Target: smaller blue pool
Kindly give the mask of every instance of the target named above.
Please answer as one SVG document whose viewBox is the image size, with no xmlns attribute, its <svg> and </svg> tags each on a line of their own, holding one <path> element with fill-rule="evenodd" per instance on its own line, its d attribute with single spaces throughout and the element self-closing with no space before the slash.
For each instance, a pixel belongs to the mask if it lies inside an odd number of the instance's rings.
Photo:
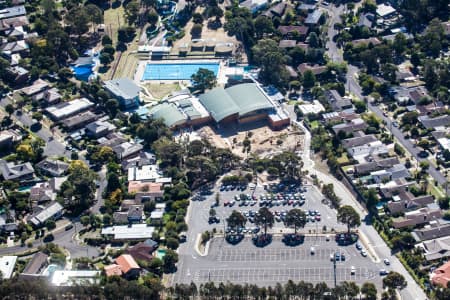
<svg viewBox="0 0 450 300">
<path fill-rule="evenodd" d="M 192 75 L 194 74 L 201 68 L 207 69 L 213 72 L 217 76 L 219 69 L 219 63 L 215 62 L 207 63 L 209 62 L 196 63 L 176 63 L 158 64 L 154 64 L 150 63 L 146 65 L 143 76 L 142 80 L 190 80 Z"/>
<path fill-rule="evenodd" d="M 93 66 L 91 65 L 81 65 L 83 66 L 78 66 L 72 67 L 74 74 L 75 72 L 75 77 L 80 80 L 87 81 L 88 81 L 89 77 L 93 74 L 93 69 L 92 71 Z"/>
</svg>

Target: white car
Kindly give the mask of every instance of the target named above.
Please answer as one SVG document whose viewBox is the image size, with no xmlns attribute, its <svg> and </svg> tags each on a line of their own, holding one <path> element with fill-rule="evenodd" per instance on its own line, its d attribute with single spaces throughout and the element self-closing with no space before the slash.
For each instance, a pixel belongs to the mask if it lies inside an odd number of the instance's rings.
<svg viewBox="0 0 450 300">
<path fill-rule="evenodd" d="M 365 249 L 362 249 L 361 252 L 360 252 L 363 257 L 367 257 L 367 253 Z"/>
<path fill-rule="evenodd" d="M 351 275 L 355 275 L 356 272 L 356 268 L 353 266 L 351 266 Z"/>
<path fill-rule="evenodd" d="M 390 265 L 390 263 L 389 259 L 386 258 L 383 260 L 385 265 Z"/>
<path fill-rule="evenodd" d="M 313 247 L 311 247 L 310 250 L 311 255 L 314 255 L 315 253 L 315 248 Z"/>
</svg>

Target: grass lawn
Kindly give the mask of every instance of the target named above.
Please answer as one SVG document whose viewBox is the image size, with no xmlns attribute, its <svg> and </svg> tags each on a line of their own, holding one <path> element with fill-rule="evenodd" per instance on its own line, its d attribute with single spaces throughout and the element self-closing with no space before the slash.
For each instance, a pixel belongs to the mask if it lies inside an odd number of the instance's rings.
<svg viewBox="0 0 450 300">
<path fill-rule="evenodd" d="M 108 9 L 104 11 L 104 16 L 105 32 L 109 35 L 113 42 L 114 47 L 117 43 L 118 39 L 117 40 L 117 35 L 118 29 L 122 26 L 126 25 L 124 14 L 125 14 L 123 5 L 118 7 Z"/>
<path fill-rule="evenodd" d="M 343 171 L 346 172 L 350 169 L 353 169 L 355 167 L 353 165 L 350 165 L 342 167 Z"/>
<path fill-rule="evenodd" d="M 310 125 L 311 129 L 315 129 L 319 127 L 319 121 L 315 120 L 316 121 L 310 122 Z"/>
<path fill-rule="evenodd" d="M 155 83 L 153 84 L 146 84 L 144 85 L 155 98 L 160 99 L 161 99 L 169 94 L 173 91 L 177 91 L 181 89 L 180 88 L 179 84 L 175 83 L 171 83 L 163 84 Z"/>
<path fill-rule="evenodd" d="M 341 157 L 340 156 L 337 160 L 339 164 L 345 164 L 349 162 L 349 160 L 347 155 L 348 154 L 344 152 Z"/>
<path fill-rule="evenodd" d="M 429 193 L 435 197 L 437 199 L 445 196 L 445 194 L 441 188 L 437 186 L 435 186 L 433 182 L 430 182 L 428 186 L 428 193 Z"/>
</svg>

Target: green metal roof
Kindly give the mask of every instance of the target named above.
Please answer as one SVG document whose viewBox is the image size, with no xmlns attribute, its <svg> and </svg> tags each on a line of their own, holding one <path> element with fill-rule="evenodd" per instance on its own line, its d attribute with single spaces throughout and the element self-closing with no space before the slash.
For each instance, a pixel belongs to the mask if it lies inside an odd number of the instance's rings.
<svg viewBox="0 0 450 300">
<path fill-rule="evenodd" d="M 175 126 L 181 124 L 185 122 L 186 118 L 177 108 L 175 105 L 168 103 L 163 103 L 153 107 L 150 111 L 150 115 L 155 119 L 160 119 L 164 120 L 165 125 L 169 127 Z"/>
<path fill-rule="evenodd" d="M 239 112 L 239 108 L 232 99 L 226 91 L 223 88 L 219 87 L 199 96 L 199 99 L 201 103 L 207 110 L 211 115 L 216 122 L 219 122 L 225 118 L 231 115 L 235 114 Z"/>
<path fill-rule="evenodd" d="M 260 90 L 255 83 L 246 83 L 233 86 L 229 88 L 225 89 L 219 87 L 199 96 L 200 101 L 204 107 L 208 110 L 216 122 L 219 122 L 225 118 L 237 113 L 241 116 L 257 110 L 270 109 L 273 107 L 265 95 Z"/>
<path fill-rule="evenodd" d="M 247 114 L 253 111 L 266 109 L 270 109 L 273 107 L 265 95 L 260 90 L 255 83 L 246 83 L 244 84 L 239 84 L 226 89 L 225 90 L 239 107 L 239 112 L 240 116 Z"/>
</svg>

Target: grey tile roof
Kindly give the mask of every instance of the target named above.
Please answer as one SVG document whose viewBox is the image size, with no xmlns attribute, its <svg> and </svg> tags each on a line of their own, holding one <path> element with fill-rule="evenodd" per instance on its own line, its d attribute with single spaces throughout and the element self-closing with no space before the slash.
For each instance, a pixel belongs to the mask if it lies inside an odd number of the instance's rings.
<svg viewBox="0 0 450 300">
<path fill-rule="evenodd" d="M 0 160 L 0 171 L 2 175 L 5 180 L 10 180 L 19 179 L 22 177 L 31 176 L 34 172 L 34 170 L 31 164 L 28 162 L 16 165 L 12 162 L 9 163 L 4 160 Z"/>
</svg>

